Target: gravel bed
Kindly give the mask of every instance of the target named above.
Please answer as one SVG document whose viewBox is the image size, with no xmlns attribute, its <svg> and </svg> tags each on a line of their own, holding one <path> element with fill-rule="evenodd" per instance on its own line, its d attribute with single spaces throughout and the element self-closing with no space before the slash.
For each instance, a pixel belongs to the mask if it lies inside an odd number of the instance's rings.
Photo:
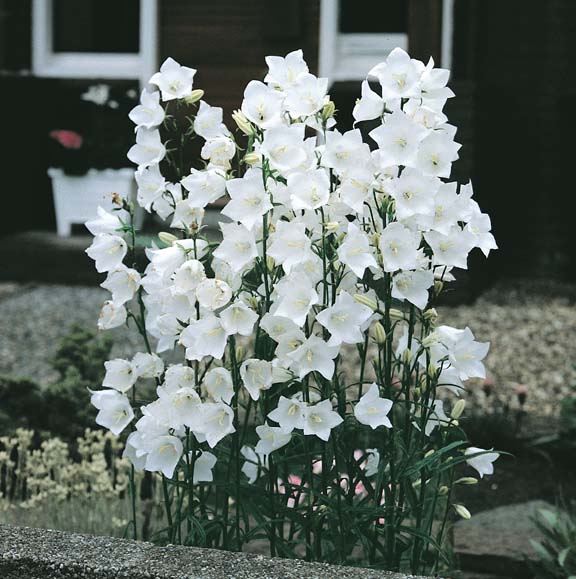
<svg viewBox="0 0 576 579">
<path fill-rule="evenodd" d="M 470 326 L 478 341 L 491 341 L 491 349 L 485 364 L 492 383 L 488 388 L 480 382 L 471 382 L 469 398 L 474 405 L 490 410 L 496 405 L 519 406 L 519 391 L 525 398 L 524 410 L 547 416 L 557 414 L 559 400 L 574 391 L 576 380 L 576 287 L 556 284 L 507 284 L 493 288 L 471 305 L 439 308 L 440 322 L 458 327 Z M 0 292 L 0 375 L 27 376 L 45 384 L 55 378 L 50 362 L 60 340 L 75 323 L 94 329 L 102 302 L 106 299 L 107 292 L 99 288 L 54 285 L 12 286 Z M 110 331 L 115 343 L 113 356 L 130 356 L 142 348 L 140 338 L 134 329 L 121 328 Z"/>
</svg>

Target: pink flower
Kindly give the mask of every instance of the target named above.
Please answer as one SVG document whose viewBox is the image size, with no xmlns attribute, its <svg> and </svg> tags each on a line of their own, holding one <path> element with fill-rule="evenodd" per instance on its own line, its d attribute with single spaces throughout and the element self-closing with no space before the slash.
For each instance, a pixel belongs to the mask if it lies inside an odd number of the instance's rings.
<svg viewBox="0 0 576 579">
<path fill-rule="evenodd" d="M 81 135 L 73 131 L 67 130 L 54 130 L 50 132 L 49 136 L 55 140 L 66 149 L 72 149 L 76 150 L 81 148 L 83 143 L 83 139 Z"/>
</svg>

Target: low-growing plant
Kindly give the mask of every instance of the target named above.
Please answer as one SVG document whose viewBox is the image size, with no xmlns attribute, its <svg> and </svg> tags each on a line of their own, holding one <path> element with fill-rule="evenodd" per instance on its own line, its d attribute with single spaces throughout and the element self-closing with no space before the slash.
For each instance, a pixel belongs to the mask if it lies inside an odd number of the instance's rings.
<svg viewBox="0 0 576 579">
<path fill-rule="evenodd" d="M 127 155 L 137 166 L 138 204 L 163 218 L 174 231 L 159 233 L 159 243 L 146 251 L 149 263 L 144 271 L 137 271 L 132 202 L 116 198 L 117 209 L 85 224 L 96 237 L 87 250 L 111 295 L 102 308 L 98 326 L 103 330 L 134 323 L 143 337 L 143 350 L 130 359 L 107 360 L 103 388 L 92 395 L 92 403 L 99 411 L 96 422 L 117 434 L 129 430 L 125 453 L 135 469 L 159 474 L 167 523 L 163 541 L 240 550 L 257 541 L 266 541 L 270 554 L 431 574 L 450 565 L 449 529 L 452 516 L 470 517 L 469 511 L 452 497 L 455 485 L 477 483 L 477 478 L 456 476 L 459 466 L 470 465 L 482 476 L 491 474 L 498 453 L 469 445 L 459 424 L 465 401 L 444 409 L 443 391 L 459 392 L 468 378 L 484 378 L 488 344 L 477 342 L 471 330 L 440 326 L 434 304 L 456 268 L 466 268 L 469 251 L 479 247 L 486 255 L 496 247 L 488 218 L 472 198 L 472 187 L 447 181 L 460 146 L 442 108 L 452 92 L 446 85 L 450 73 L 410 58 L 398 48 L 370 72 L 354 111 L 356 128 L 343 134 L 335 128 L 335 107 L 327 95 L 328 81 L 310 74 L 300 51 L 267 59 L 269 70 L 264 82 L 249 82 L 240 111 L 232 115 L 241 133 L 238 141 L 223 123 L 223 110 L 205 103 L 202 90 L 193 90 L 194 71 L 169 58 L 149 82 L 159 90 L 145 90 L 130 117 L 136 125 L 136 143 Z M 206 206 L 227 195 L 231 198 L 221 212 L 232 222 L 221 223 L 222 241 L 206 239 L 202 226 Z M 201 145 L 201 160 L 186 156 L 191 140 Z M 180 362 L 167 366 L 160 354 L 171 350 Z M 141 380 L 155 380 L 156 392 L 149 396 Z M 356 360 L 351 371 L 343 371 L 344 359 Z"/>
</svg>

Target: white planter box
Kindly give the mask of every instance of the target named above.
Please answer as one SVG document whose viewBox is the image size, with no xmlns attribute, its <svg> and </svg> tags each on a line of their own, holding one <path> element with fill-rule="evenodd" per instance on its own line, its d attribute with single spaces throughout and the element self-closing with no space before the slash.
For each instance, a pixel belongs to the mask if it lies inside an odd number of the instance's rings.
<svg viewBox="0 0 576 579">
<path fill-rule="evenodd" d="M 88 220 L 96 218 L 98 205 L 109 211 L 114 207 L 112 203 L 112 194 L 117 193 L 123 198 L 135 200 L 136 194 L 136 186 L 133 170 L 128 168 L 115 170 L 111 169 L 101 170 L 90 169 L 84 176 L 68 175 L 60 169 L 49 168 L 48 173 L 51 177 L 58 235 L 63 237 L 70 236 L 72 225 L 83 224 Z M 143 210 L 136 204 L 135 213 L 135 224 L 137 228 L 141 227 L 143 219 Z"/>
</svg>

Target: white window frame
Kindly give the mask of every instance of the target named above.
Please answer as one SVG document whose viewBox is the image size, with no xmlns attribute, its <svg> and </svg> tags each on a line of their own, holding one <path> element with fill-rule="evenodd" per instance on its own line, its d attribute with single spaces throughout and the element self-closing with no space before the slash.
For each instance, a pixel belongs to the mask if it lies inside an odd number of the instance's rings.
<svg viewBox="0 0 576 579">
<path fill-rule="evenodd" d="M 331 83 L 337 81 L 356 81 L 365 79 L 370 69 L 377 64 L 385 59 L 392 49 L 396 46 L 408 51 L 408 34 L 404 33 L 374 34 L 370 33 L 344 34 L 339 32 L 339 0 L 321 0 L 319 56 L 319 76 L 329 78 Z M 443 0 L 442 25 L 442 66 L 449 69 L 451 62 L 453 26 L 453 0 Z"/>
<path fill-rule="evenodd" d="M 32 35 L 32 56 L 33 74 L 40 77 L 65 78 L 130 79 L 138 79 L 143 87 L 157 68 L 157 47 L 158 43 L 157 24 L 158 15 L 157 0 L 140 0 L 140 53 L 76 53 L 72 52 L 60 53 L 53 51 L 53 0 L 33 0 Z"/>
</svg>

